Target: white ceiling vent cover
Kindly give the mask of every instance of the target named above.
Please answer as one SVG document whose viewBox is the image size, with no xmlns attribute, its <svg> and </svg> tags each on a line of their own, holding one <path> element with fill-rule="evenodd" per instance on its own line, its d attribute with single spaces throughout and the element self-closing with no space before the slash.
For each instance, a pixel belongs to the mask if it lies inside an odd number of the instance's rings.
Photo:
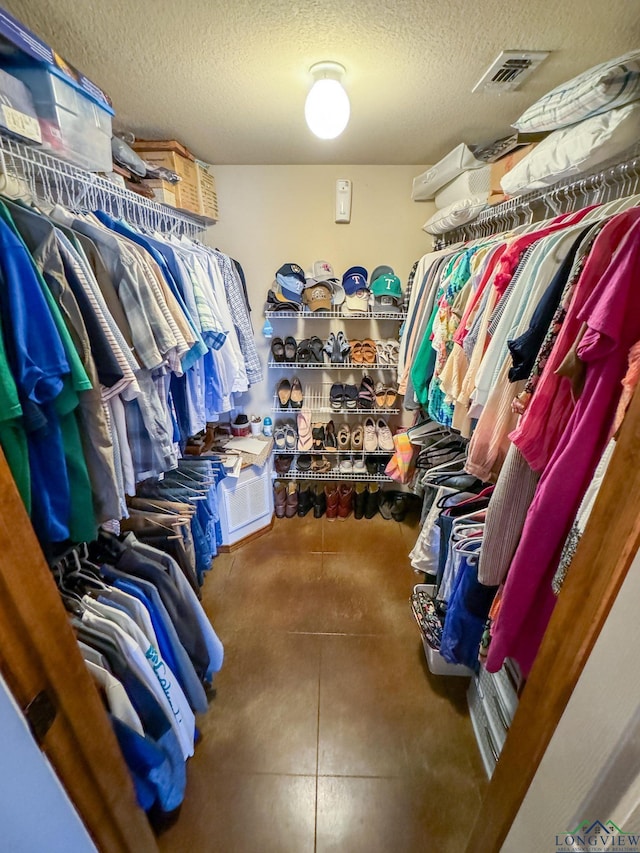
<svg viewBox="0 0 640 853">
<path fill-rule="evenodd" d="M 528 78 L 550 53 L 547 51 L 502 51 L 471 91 L 474 93 L 479 92 L 494 92 L 498 93 L 517 89 L 524 80 Z"/>
</svg>

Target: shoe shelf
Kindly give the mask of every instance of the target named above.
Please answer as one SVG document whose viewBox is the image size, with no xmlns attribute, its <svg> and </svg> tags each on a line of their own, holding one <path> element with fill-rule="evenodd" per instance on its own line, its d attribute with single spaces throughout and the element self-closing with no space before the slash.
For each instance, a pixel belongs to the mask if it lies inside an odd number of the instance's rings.
<svg viewBox="0 0 640 853">
<path fill-rule="evenodd" d="M 343 456 L 356 455 L 360 457 L 367 456 L 383 456 L 392 457 L 394 450 L 377 450 L 373 451 L 353 450 L 311 450 L 306 451 L 285 449 L 281 450 L 274 447 L 272 453 L 277 456 L 280 455 L 317 455 L 319 456 L 326 455 L 333 459 L 336 456 Z"/>
<path fill-rule="evenodd" d="M 291 469 L 284 473 L 272 472 L 272 479 L 283 480 L 315 480 L 334 481 L 338 480 L 349 481 L 376 482 L 384 483 L 389 482 L 395 482 L 393 479 L 385 475 L 373 475 L 365 472 L 341 471 L 338 467 L 327 472 L 320 473 L 309 470 L 305 470 Z"/>
<path fill-rule="evenodd" d="M 359 370 L 397 370 L 397 364 L 392 364 L 376 362 L 371 364 L 355 363 L 343 363 L 339 364 L 321 363 L 279 362 L 272 359 L 268 362 L 269 369 L 308 370 L 348 370 L 352 371 Z"/>
<path fill-rule="evenodd" d="M 400 322 L 406 319 L 407 312 L 360 313 L 351 315 L 345 315 L 336 310 L 321 312 L 276 311 L 266 311 L 264 315 L 270 319 L 293 319 L 314 320 L 336 320 L 347 321 L 356 320 L 360 321 L 365 320 L 369 322 L 372 320 L 396 320 Z"/>
<path fill-rule="evenodd" d="M 349 408 L 343 406 L 339 409 L 332 408 L 330 398 L 330 390 L 333 383 L 325 383 L 321 384 L 303 384 L 303 407 L 308 409 L 315 413 L 337 415 L 341 414 L 367 416 L 371 415 L 382 416 L 401 413 L 397 404 L 390 408 L 376 406 L 368 409 L 363 407 Z M 302 409 L 294 409 L 290 407 L 284 408 L 281 405 L 276 391 L 273 396 L 272 413 L 287 415 L 294 418 Z M 397 402 L 401 399 L 398 395 Z"/>
</svg>

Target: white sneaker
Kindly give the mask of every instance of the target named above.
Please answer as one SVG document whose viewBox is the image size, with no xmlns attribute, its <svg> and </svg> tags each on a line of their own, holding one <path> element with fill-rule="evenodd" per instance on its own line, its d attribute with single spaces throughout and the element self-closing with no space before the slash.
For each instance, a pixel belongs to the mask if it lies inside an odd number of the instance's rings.
<svg viewBox="0 0 640 853">
<path fill-rule="evenodd" d="M 377 436 L 377 441 L 379 449 L 384 451 L 393 452 L 395 448 L 391 431 L 386 422 L 380 418 L 377 422 L 376 428 Z"/>
</svg>

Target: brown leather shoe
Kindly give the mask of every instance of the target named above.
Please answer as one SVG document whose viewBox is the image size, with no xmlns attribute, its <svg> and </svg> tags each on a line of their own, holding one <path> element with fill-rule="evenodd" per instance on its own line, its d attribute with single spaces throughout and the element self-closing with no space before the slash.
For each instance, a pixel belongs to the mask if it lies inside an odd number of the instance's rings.
<svg viewBox="0 0 640 853">
<path fill-rule="evenodd" d="M 350 514 L 352 510 L 353 494 L 353 488 L 349 484 L 341 483 L 338 487 L 339 502 L 338 509 L 338 518 L 342 520 L 346 519 Z"/>
<path fill-rule="evenodd" d="M 330 483 L 325 486 L 326 506 L 326 516 L 329 521 L 335 520 L 338 514 L 339 497 L 338 488 L 335 483 Z"/>
</svg>

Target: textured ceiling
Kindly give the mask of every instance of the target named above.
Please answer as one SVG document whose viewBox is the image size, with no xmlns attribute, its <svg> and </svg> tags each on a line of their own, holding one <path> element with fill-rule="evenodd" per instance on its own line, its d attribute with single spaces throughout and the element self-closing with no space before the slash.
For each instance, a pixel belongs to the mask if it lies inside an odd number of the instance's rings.
<svg viewBox="0 0 640 853">
<path fill-rule="evenodd" d="M 117 114 L 117 126 L 133 130 L 140 137 L 179 138 L 200 158 L 219 164 L 404 164 L 434 162 L 460 141 L 479 142 L 502 133 L 522 110 L 548 89 L 593 64 L 640 46 L 640 2 L 633 0 L 489 0 L 480 3 L 467 0 L 235 0 L 108 0 L 2 0 L 2 4 L 111 95 Z M 335 59 L 348 69 L 345 84 L 351 100 L 352 117 L 348 128 L 338 140 L 317 141 L 304 124 L 303 105 L 310 83 L 307 70 L 315 61 Z M 471 89 L 501 49 L 542 49 L 554 52 L 518 92 L 497 95 L 471 93 Z"/>
</svg>

